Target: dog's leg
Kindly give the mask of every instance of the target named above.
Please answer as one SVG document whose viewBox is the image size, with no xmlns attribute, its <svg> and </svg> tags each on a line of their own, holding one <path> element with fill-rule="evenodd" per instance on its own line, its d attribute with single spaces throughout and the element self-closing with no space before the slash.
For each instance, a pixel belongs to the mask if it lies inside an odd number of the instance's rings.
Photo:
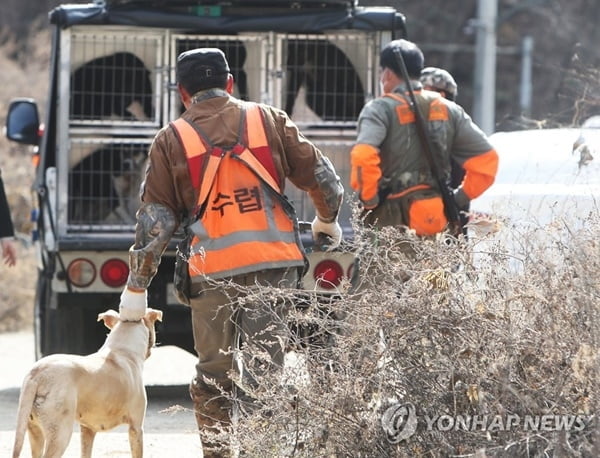
<svg viewBox="0 0 600 458">
<path fill-rule="evenodd" d="M 42 429 L 38 423 L 31 419 L 28 423 L 27 428 L 29 440 L 32 456 L 32 458 L 41 458 L 44 450 L 44 434 Z"/>
<path fill-rule="evenodd" d="M 63 421 L 58 424 L 54 423 L 44 430 L 47 432 L 46 443 L 47 446 L 44 454 L 44 458 L 61 458 L 66 450 L 67 448 L 73 432 L 73 423 L 70 421 Z"/>
<path fill-rule="evenodd" d="M 91 458 L 92 452 L 93 443 L 96 433 L 95 431 L 83 425 L 80 425 L 81 441 L 81 458 Z"/>
<path fill-rule="evenodd" d="M 74 390 L 70 383 L 65 383 L 68 379 L 64 378 L 63 383 L 59 383 L 59 380 L 54 373 L 50 370 L 45 379 L 45 383 L 48 388 L 43 392 L 44 396 L 38 396 L 35 409 L 39 426 L 44 431 L 45 447 L 44 458 L 58 458 L 62 457 L 69 444 L 73 431 L 73 424 L 75 417 L 77 402 L 77 390 Z"/>
<path fill-rule="evenodd" d="M 142 378 L 140 378 L 137 385 L 138 387 L 137 392 L 133 393 L 132 401 L 130 405 L 128 424 L 129 426 L 129 438 L 131 453 L 133 458 L 143 458 L 143 428 L 147 405 L 147 398 L 145 389 Z M 150 340 L 154 340 L 154 330 L 153 323 L 157 320 L 162 320 L 162 312 L 151 309 L 148 309 L 143 321 L 150 331 Z"/>
<path fill-rule="evenodd" d="M 129 439 L 132 456 L 132 458 L 143 458 L 143 430 L 141 426 L 135 426 L 132 424 L 130 424 L 129 429 Z"/>
</svg>

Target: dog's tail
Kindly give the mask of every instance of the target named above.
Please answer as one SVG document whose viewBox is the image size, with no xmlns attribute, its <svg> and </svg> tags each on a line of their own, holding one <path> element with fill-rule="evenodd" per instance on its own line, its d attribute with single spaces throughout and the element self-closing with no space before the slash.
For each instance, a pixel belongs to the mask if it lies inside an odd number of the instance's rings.
<svg viewBox="0 0 600 458">
<path fill-rule="evenodd" d="M 25 433 L 27 429 L 28 420 L 31 414 L 38 387 L 35 379 L 33 378 L 30 372 L 25 378 L 22 385 L 19 400 L 19 404 L 17 414 L 17 421 L 13 451 L 13 458 L 19 458 L 24 442 Z"/>
</svg>

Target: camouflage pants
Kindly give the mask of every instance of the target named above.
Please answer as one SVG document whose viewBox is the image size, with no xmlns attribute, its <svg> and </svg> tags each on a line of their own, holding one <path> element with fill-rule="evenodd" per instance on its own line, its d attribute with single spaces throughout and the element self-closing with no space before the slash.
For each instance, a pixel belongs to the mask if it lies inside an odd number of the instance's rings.
<svg viewBox="0 0 600 458">
<path fill-rule="evenodd" d="M 195 349 L 198 355 L 197 376 L 201 380 L 205 377 L 214 381 L 225 389 L 232 389 L 231 371 L 238 372 L 239 368 L 234 363 L 233 354 L 241 343 L 256 345 L 269 354 L 271 359 L 269 366 L 282 367 L 284 354 L 283 342 L 280 337 L 286 335 L 287 329 L 285 318 L 286 306 L 280 303 L 273 303 L 260 299 L 254 303 L 246 296 L 262 286 L 274 286 L 282 288 L 296 288 L 299 278 L 298 269 L 273 269 L 234 277 L 226 283 L 194 285 L 192 289 L 192 298 L 191 303 Z M 246 383 L 254 383 L 251 379 Z"/>
</svg>

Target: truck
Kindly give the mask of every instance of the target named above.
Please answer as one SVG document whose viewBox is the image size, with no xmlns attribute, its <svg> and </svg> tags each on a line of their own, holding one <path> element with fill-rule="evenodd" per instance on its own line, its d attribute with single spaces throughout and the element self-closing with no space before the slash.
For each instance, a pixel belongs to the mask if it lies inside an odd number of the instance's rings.
<svg viewBox="0 0 600 458">
<path fill-rule="evenodd" d="M 304 134 L 330 158 L 347 189 L 349 181 L 349 153 L 356 135 L 356 119 L 365 102 L 378 95 L 378 55 L 383 44 L 406 35 L 404 16 L 392 7 L 363 7 L 350 0 L 147 1 L 131 0 L 96 1 L 90 4 L 61 4 L 49 13 L 52 34 L 48 94 L 42 121 L 36 101 L 28 98 L 13 99 L 7 116 L 6 133 L 9 139 L 36 147 L 37 166 L 33 189 L 39 263 L 34 304 L 35 357 L 56 353 L 86 354 L 96 350 L 105 338 L 103 327 L 96 324 L 97 313 L 117 306 L 128 275 L 128 250 L 134 241 L 136 212 L 149 147 L 157 130 L 179 116 L 183 109 L 176 90 L 175 64 L 178 53 L 198 47 L 219 47 L 227 56 L 235 82 L 235 97 L 270 104 L 286 111 Z M 165 314 L 158 330 L 161 345 L 174 345 L 194 354 L 189 308 L 178 303 L 172 288 L 177 241 L 174 237 L 148 290 L 149 305 Z M 311 240 L 310 225 L 304 223 L 302 238 L 310 264 L 301 286 L 308 292 L 332 298 L 340 285 L 356 273 L 354 254 L 345 250 L 323 251 Z M 288 184 L 286 191 L 301 221 L 311 221 L 315 212 L 305 194 Z M 351 209 L 347 202 L 339 213 L 345 239 L 351 237 Z"/>
</svg>

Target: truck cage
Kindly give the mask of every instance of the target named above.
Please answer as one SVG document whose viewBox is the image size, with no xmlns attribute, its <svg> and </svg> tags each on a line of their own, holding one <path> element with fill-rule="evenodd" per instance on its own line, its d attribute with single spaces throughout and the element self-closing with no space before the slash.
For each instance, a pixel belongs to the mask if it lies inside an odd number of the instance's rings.
<svg viewBox="0 0 600 458">
<path fill-rule="evenodd" d="M 58 107 L 56 166 L 70 174 L 57 174 L 58 200 L 58 211 L 56 225 L 58 239 L 102 232 L 132 231 L 139 199 L 137 194 L 145 166 L 145 155 L 153 137 L 161 126 L 178 117 L 182 110 L 175 87 L 175 61 L 179 52 L 198 47 L 219 47 L 226 53 L 236 84 L 236 97 L 267 103 L 287 111 L 302 131 L 330 157 L 344 182 L 348 182 L 348 153 L 355 135 L 356 119 L 364 103 L 377 95 L 376 55 L 382 44 L 404 30 L 404 17 L 391 8 L 361 8 L 349 2 L 235 2 L 222 5 L 218 2 L 206 2 L 201 8 L 191 2 L 157 2 L 121 1 L 117 2 L 97 2 L 93 5 L 63 5 L 50 12 L 50 20 L 58 26 L 61 52 L 56 56 L 58 68 L 56 83 L 59 100 L 69 100 Z M 288 194 L 301 217 L 311 211 L 304 194 L 288 185 Z M 240 14 L 250 8 L 248 3 L 268 4 L 273 7 L 251 17 Z M 346 207 L 341 216 L 347 219 L 351 215 Z"/>
</svg>

